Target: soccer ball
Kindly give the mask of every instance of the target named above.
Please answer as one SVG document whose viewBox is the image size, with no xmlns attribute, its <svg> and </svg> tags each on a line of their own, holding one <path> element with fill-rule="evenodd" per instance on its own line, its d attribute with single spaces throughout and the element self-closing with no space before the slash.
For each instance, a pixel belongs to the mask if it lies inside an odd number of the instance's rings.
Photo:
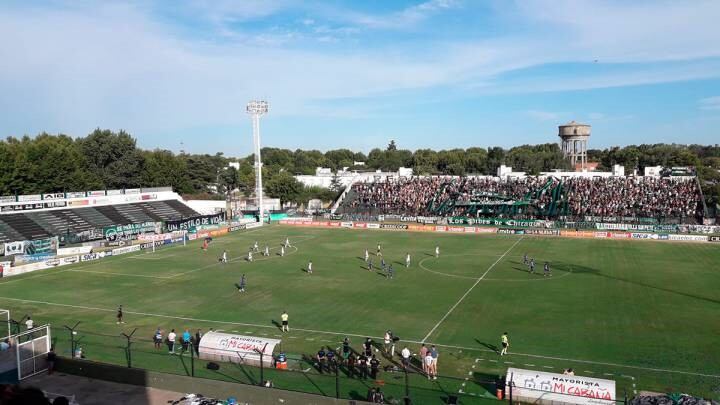
<svg viewBox="0 0 720 405">
<path fill-rule="evenodd" d="M 375 350 L 376 353 L 379 352 L 379 351 L 376 347 Z"/>
</svg>

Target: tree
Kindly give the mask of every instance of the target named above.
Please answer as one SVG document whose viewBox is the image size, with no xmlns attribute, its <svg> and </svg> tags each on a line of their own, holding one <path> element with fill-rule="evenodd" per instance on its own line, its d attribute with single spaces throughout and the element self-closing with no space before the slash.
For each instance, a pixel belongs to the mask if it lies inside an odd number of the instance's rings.
<svg viewBox="0 0 720 405">
<path fill-rule="evenodd" d="M 339 193 L 343 188 L 343 186 L 337 173 L 335 173 L 332 178 L 331 181 L 329 188 L 331 191 Z"/>
<path fill-rule="evenodd" d="M 124 188 L 134 188 L 142 186 L 141 172 L 142 162 L 142 156 L 137 148 L 135 139 L 127 133 L 121 130 L 118 134 L 108 130 L 97 129 L 85 138 L 77 139 L 86 162 L 88 171 L 97 175 L 105 188 L 111 189 Z"/>
<path fill-rule="evenodd" d="M 273 198 L 279 198 L 282 204 L 289 201 L 295 201 L 301 192 L 303 188 L 302 184 L 296 180 L 293 176 L 286 172 L 280 172 L 268 181 L 265 186 L 265 192 Z"/>
</svg>

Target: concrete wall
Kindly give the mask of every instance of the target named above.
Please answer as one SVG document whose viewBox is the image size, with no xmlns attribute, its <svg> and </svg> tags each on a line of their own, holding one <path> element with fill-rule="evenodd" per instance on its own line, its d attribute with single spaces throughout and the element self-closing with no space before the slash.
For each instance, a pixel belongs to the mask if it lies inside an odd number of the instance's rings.
<svg viewBox="0 0 720 405">
<path fill-rule="evenodd" d="M 261 387 L 243 384 L 237 384 L 221 381 L 170 374 L 161 373 L 140 369 L 123 367 L 83 360 L 64 358 L 57 359 L 56 370 L 64 373 L 120 383 L 150 387 L 184 393 L 200 393 L 209 397 L 220 398 L 237 397 L 241 403 L 258 404 L 274 403 L 314 405 L 368 404 L 364 402 L 338 399 L 328 397 Z"/>
</svg>

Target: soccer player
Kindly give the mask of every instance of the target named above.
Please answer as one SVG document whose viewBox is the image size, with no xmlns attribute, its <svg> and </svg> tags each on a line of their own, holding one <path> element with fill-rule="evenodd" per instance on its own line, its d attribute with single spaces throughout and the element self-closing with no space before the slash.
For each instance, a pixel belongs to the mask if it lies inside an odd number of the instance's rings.
<svg viewBox="0 0 720 405">
<path fill-rule="evenodd" d="M 321 347 L 318 351 L 316 357 L 316 358 L 318 362 L 319 371 L 322 373 L 326 367 L 326 353 L 323 347 Z"/>
<path fill-rule="evenodd" d="M 384 259 L 385 258 L 381 259 L 381 267 L 383 272 L 387 271 L 386 270 L 386 263 Z"/>
<path fill-rule="evenodd" d="M 258 242 L 256 241 L 255 240 L 253 247 L 253 251 L 255 252 L 259 252 Z"/>
<path fill-rule="evenodd" d="M 241 292 L 245 292 L 246 281 L 246 277 L 245 274 L 242 274 L 242 276 L 238 286 L 238 291 Z"/>
<path fill-rule="evenodd" d="M 381 248 L 381 244 L 379 242 L 377 245 L 377 251 L 376 255 L 378 256 L 382 256 Z"/>
<path fill-rule="evenodd" d="M 370 362 L 371 372 L 371 376 L 373 379 L 377 379 L 378 374 L 379 370 L 380 362 L 375 356 L 376 355 L 372 355 Z"/>
<path fill-rule="evenodd" d="M 227 251 L 225 250 L 223 250 L 222 258 L 222 262 L 225 263 L 227 263 L 228 262 L 227 257 Z"/>
<path fill-rule="evenodd" d="M 529 272 L 534 274 L 535 263 L 534 258 L 531 258 L 529 268 L 530 266 L 530 270 Z"/>
<path fill-rule="evenodd" d="M 438 351 L 435 345 L 432 345 L 429 354 L 431 356 L 432 360 L 432 364 L 431 368 L 432 368 L 433 379 L 437 381 L 437 363 L 439 355 Z"/>
<path fill-rule="evenodd" d="M 367 249 L 365 249 L 364 255 L 364 259 L 366 263 L 368 262 L 369 258 L 369 253 Z"/>
<path fill-rule="evenodd" d="M 368 263 L 367 267 L 368 271 L 372 271 L 373 267 L 373 263 L 371 259 L 368 262 Z"/>
<path fill-rule="evenodd" d="M 438 258 L 440 253 L 440 249 L 439 246 L 440 245 L 436 246 L 435 250 L 435 254 L 436 258 Z"/>
<path fill-rule="evenodd" d="M 270 256 L 269 252 L 269 248 L 268 245 L 266 245 L 264 251 L 264 256 L 268 257 Z"/>
<path fill-rule="evenodd" d="M 551 276 L 549 263 L 547 262 L 544 263 L 544 269 L 543 267 L 544 273 L 544 277 Z"/>
<path fill-rule="evenodd" d="M 252 250 L 249 250 L 247 258 L 248 263 L 249 262 L 253 262 L 253 254 Z"/>
<path fill-rule="evenodd" d="M 394 275 L 394 270 L 392 266 L 392 264 L 390 264 L 388 268 L 387 274 L 387 278 L 389 279 L 393 279 Z"/>
<path fill-rule="evenodd" d="M 425 359 L 429 351 L 425 344 L 423 343 L 419 352 L 421 364 L 422 362 L 423 372 L 427 373 L 428 372 L 427 367 L 425 361 Z"/>
<path fill-rule="evenodd" d="M 154 345 L 155 349 L 160 349 L 161 347 L 163 336 L 160 327 L 158 327 L 155 332 L 153 336 Z"/>
<path fill-rule="evenodd" d="M 289 237 L 286 237 L 286 239 L 284 243 L 284 247 L 289 247 L 291 246 L 289 241 Z"/>
<path fill-rule="evenodd" d="M 282 328 L 280 329 L 284 332 L 289 332 L 289 328 L 288 319 L 289 317 L 286 311 L 284 311 L 281 316 Z"/>
<path fill-rule="evenodd" d="M 529 264 L 528 259 L 527 253 L 525 253 L 523 257 L 523 264 L 527 265 Z"/>
<path fill-rule="evenodd" d="M 122 306 L 121 304 L 118 308 L 117 313 L 117 324 L 125 323 L 123 319 L 123 311 Z"/>
<path fill-rule="evenodd" d="M 34 323 L 34 322 L 29 315 L 26 321 L 25 322 L 27 331 L 33 329 Z M 119 321 L 118 323 L 120 323 Z"/>
<path fill-rule="evenodd" d="M 406 268 L 408 268 L 410 267 L 411 257 L 409 253 L 406 254 L 405 262 Z"/>
<path fill-rule="evenodd" d="M 284 257 L 285 251 L 285 246 L 281 246 L 280 252 L 280 256 L 283 257 Z"/>
<path fill-rule="evenodd" d="M 507 354 L 507 352 L 509 345 L 508 332 L 504 332 L 502 336 L 501 337 L 501 343 L 502 349 L 500 353 L 501 356 Z"/>
<path fill-rule="evenodd" d="M 428 351 L 423 359 L 423 362 L 424 368 L 429 380 L 433 379 L 433 358 L 430 353 L 429 351 Z"/>
<path fill-rule="evenodd" d="M 308 265 L 307 266 L 307 270 L 308 274 L 312 274 L 313 273 L 312 266 L 312 261 L 309 261 Z"/>
<path fill-rule="evenodd" d="M 409 349 L 408 349 L 406 345 L 402 350 L 401 353 L 403 368 L 406 369 L 409 367 L 410 363 L 410 359 L 411 353 Z"/>
</svg>

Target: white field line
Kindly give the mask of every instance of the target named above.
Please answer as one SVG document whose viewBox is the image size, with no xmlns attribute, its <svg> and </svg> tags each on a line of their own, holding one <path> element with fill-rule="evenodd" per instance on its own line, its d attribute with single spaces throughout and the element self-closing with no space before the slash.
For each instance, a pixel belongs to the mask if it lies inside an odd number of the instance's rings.
<svg viewBox="0 0 720 405">
<path fill-rule="evenodd" d="M 62 272 L 70 272 L 87 273 L 104 275 L 115 276 L 136 277 L 149 278 L 162 279 L 166 279 L 170 276 L 159 276 L 147 275 L 135 274 L 123 273 L 107 272 L 101 271 L 83 270 L 67 269 Z"/>
<path fill-rule="evenodd" d="M 673 373 L 696 376 L 715 378 L 720 378 L 720 375 L 707 374 L 677 370 L 645 367 L 615 363 L 594 361 L 523 353 L 514 352 L 510 355 L 569 362 L 573 362 L 596 365 L 616 367 L 657 372 Z M 268 328 L 277 329 L 277 326 L 206 319 L 159 314 L 124 310 L 125 313 L 129 314 L 153 317 L 229 325 L 235 325 L 262 328 Z M 116 309 L 101 308 L 41 301 L 0 296 L 0 300 L 6 300 L 46 305 L 113 313 L 115 313 Z M 340 336 L 361 337 L 368 337 L 379 340 L 383 337 L 348 333 L 316 330 L 292 327 L 293 331 Z M 433 342 L 422 342 L 410 340 L 405 340 L 403 342 L 419 344 L 435 345 L 441 347 L 475 351 L 497 353 L 489 349 L 451 345 Z M 298 338 L 294 336 L 288 336 L 291 338 Z"/>
<path fill-rule="evenodd" d="M 512 246 L 491 265 L 488 268 L 476 281 L 465 293 L 447 312 L 427 334 L 422 340 L 427 340 L 431 335 L 437 328 L 454 310 L 467 296 L 483 279 L 495 266 L 498 263 L 516 246 L 519 242 L 523 240 L 524 236 L 515 241 Z"/>
</svg>

